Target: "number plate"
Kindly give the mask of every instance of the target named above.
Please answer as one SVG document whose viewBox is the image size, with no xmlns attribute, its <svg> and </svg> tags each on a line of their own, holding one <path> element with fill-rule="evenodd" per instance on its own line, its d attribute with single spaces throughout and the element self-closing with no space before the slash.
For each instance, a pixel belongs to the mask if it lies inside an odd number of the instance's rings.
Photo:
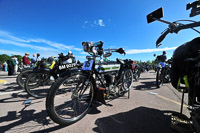
<svg viewBox="0 0 200 133">
<path fill-rule="evenodd" d="M 85 61 L 83 65 L 82 70 L 91 70 L 92 69 L 93 61 L 93 60 L 89 61 Z"/>
<path fill-rule="evenodd" d="M 69 63 L 67 64 L 61 65 L 59 66 L 59 70 L 71 68 L 76 66 L 76 63 Z"/>
</svg>

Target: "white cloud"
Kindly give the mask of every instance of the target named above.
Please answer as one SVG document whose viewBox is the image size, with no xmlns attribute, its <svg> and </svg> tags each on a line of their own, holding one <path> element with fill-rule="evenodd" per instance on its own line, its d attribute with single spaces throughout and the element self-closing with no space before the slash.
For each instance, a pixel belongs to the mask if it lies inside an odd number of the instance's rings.
<svg viewBox="0 0 200 133">
<path fill-rule="evenodd" d="M 77 59 L 86 59 L 86 56 L 76 56 Z"/>
<path fill-rule="evenodd" d="M 0 30 L 0 37 L 6 38 L 10 40 L 22 42 L 27 42 L 27 41 L 21 38 L 16 37 L 12 35 L 8 32 L 6 31 Z"/>
<path fill-rule="evenodd" d="M 104 24 L 102 19 L 100 19 L 99 18 L 98 23 L 101 27 L 106 25 Z"/>
<path fill-rule="evenodd" d="M 3 44 L 7 44 L 11 45 L 9 44 L 21 47 L 35 49 L 35 50 L 48 51 L 59 51 L 57 49 L 45 47 L 31 45 L 27 44 L 14 41 L 10 40 L 2 39 L 0 39 L 0 43 Z"/>
<path fill-rule="evenodd" d="M 72 48 L 77 51 L 82 51 L 82 49 L 80 48 Z"/>
<path fill-rule="evenodd" d="M 85 55 L 89 53 L 83 52 L 79 53 Z"/>
<path fill-rule="evenodd" d="M 37 43 L 41 43 L 46 44 L 50 46 L 54 47 L 61 50 L 69 49 L 70 50 L 74 48 L 74 46 L 67 46 L 61 43 L 52 42 L 48 40 L 42 39 L 31 39 L 27 40 L 31 43 L 32 42 Z"/>
<path fill-rule="evenodd" d="M 105 25 L 103 21 L 103 19 L 96 19 L 93 21 L 84 21 L 84 23 L 82 27 L 82 28 L 91 27 L 97 26 L 104 27 Z M 109 20 L 110 20 L 110 19 L 109 18 Z"/>
<path fill-rule="evenodd" d="M 95 19 L 93 23 L 96 25 L 98 25 L 97 20 L 96 21 Z"/>
<path fill-rule="evenodd" d="M 0 49 L 0 54 L 14 55 L 19 55 L 23 56 L 24 54 L 25 53 L 12 51 L 6 50 L 4 50 Z"/>
<path fill-rule="evenodd" d="M 99 20 L 94 20 L 93 24 L 96 25 L 98 25 L 102 27 L 106 25 L 104 24 L 102 19 L 97 19 Z"/>
<path fill-rule="evenodd" d="M 70 46 L 60 43 L 54 42 L 44 39 L 38 38 L 40 39 L 23 39 L 19 37 L 14 36 L 10 33 L 2 30 L 0 30 L 0 35 L 1 43 L 6 44 L 9 42 L 11 44 L 21 47 L 28 47 L 34 49 L 38 48 L 40 49 L 44 49 L 53 51 L 60 50 L 67 50 L 65 49 L 72 50 L 81 51 L 81 49 L 79 48 L 74 47 L 76 46 L 70 45 Z M 48 45 L 52 47 L 56 48 L 56 49 L 45 47 L 35 46 L 35 44 L 30 44 L 33 43 L 38 43 L 37 45 L 43 44 L 44 45 Z M 25 43 L 27 44 L 24 44 Z"/>
<path fill-rule="evenodd" d="M 166 47 L 167 48 L 152 49 L 131 49 L 126 51 L 126 54 L 133 54 L 146 53 L 157 52 L 162 51 L 173 50 L 174 50 L 178 47 L 172 47 L 170 48 Z"/>
</svg>

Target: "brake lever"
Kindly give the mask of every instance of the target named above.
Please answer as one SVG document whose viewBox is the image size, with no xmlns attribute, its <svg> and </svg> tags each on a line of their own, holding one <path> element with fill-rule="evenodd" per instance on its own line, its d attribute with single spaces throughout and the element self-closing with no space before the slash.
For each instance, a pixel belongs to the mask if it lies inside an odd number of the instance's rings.
<svg viewBox="0 0 200 133">
<path fill-rule="evenodd" d="M 156 43 L 156 47 L 158 47 L 162 44 L 159 43 L 162 42 L 168 33 L 170 33 L 170 28 L 168 28 L 164 31 L 163 31 L 161 36 L 157 39 Z"/>
<path fill-rule="evenodd" d="M 156 44 L 156 48 L 160 47 L 162 44 Z"/>
</svg>

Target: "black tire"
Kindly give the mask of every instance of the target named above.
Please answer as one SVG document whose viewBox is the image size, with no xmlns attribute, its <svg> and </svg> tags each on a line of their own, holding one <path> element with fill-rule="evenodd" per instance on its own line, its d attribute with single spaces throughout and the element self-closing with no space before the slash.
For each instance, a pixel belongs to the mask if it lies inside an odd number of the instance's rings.
<svg viewBox="0 0 200 133">
<path fill-rule="evenodd" d="M 125 70 L 124 73 L 122 81 L 122 89 L 120 90 L 124 91 L 120 93 L 124 93 L 128 92 L 128 99 L 130 96 L 130 89 L 133 83 L 133 74 L 131 70 L 132 69 L 127 69 L 129 70 Z"/>
<path fill-rule="evenodd" d="M 159 88 L 162 86 L 163 82 L 162 76 L 161 73 L 162 69 L 161 68 L 157 68 L 156 82 L 156 87 Z"/>
<path fill-rule="evenodd" d="M 171 82 L 170 73 L 169 75 L 170 71 L 170 70 L 171 69 L 167 68 L 165 74 L 166 72 L 165 78 L 166 76 L 166 83 L 170 83 Z"/>
<path fill-rule="evenodd" d="M 135 74 L 136 77 L 135 78 L 136 81 L 139 81 L 140 75 L 140 73 L 138 69 Z"/>
<path fill-rule="evenodd" d="M 177 89 L 177 86 L 180 75 L 178 74 L 177 73 L 177 69 L 176 68 L 172 66 L 172 68 L 170 70 L 170 77 L 172 86 Z"/>
<path fill-rule="evenodd" d="M 29 70 L 25 70 L 23 71 L 17 76 L 16 81 L 18 85 L 22 88 L 24 88 L 24 84 L 26 80 L 26 79 L 28 76 L 33 70 L 31 69 L 27 69 Z"/>
<path fill-rule="evenodd" d="M 46 109 L 48 114 L 53 121 L 58 124 L 66 126 L 74 123 L 80 120 L 81 119 L 86 115 L 90 108 L 93 101 L 94 95 L 94 86 L 93 81 L 88 81 L 86 77 L 82 74 L 76 74 L 76 73 L 69 76 L 67 76 L 62 78 L 58 78 L 54 84 L 51 87 L 48 93 L 46 100 Z M 86 92 L 89 94 L 81 94 L 81 92 Z M 55 105 L 58 103 L 60 105 Z"/>
<path fill-rule="evenodd" d="M 29 75 L 25 82 L 24 88 L 29 95 L 34 97 L 37 98 L 41 98 L 46 97 L 46 96 L 51 85 L 53 81 L 50 80 L 50 76 L 48 72 L 41 73 L 37 72 L 39 73 L 33 73 L 29 74 Z"/>
</svg>

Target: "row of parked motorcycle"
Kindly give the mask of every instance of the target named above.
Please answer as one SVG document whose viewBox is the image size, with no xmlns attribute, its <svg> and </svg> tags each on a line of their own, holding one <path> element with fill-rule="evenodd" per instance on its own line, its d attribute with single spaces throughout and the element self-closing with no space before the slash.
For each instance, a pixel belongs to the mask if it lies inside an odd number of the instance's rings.
<svg viewBox="0 0 200 133">
<path fill-rule="evenodd" d="M 70 57 L 67 57 L 62 54 L 59 55 L 58 60 L 53 62 L 49 65 L 43 62 L 37 62 L 34 68 L 35 69 L 23 70 L 17 78 L 17 83 L 26 90 L 28 94 L 37 98 L 46 97 L 46 110 L 51 119 L 55 122 L 62 125 L 69 125 L 78 121 L 86 115 L 92 105 L 96 102 L 101 102 L 102 104 L 106 104 L 106 100 L 116 98 L 120 96 L 127 96 L 129 99 L 130 93 L 130 88 L 133 82 L 133 79 L 138 80 L 142 69 L 130 59 L 122 60 L 117 58 L 116 61 L 100 62 L 96 62 L 96 58 L 103 57 L 110 57 L 114 51 L 120 54 L 125 54 L 124 48 L 114 49 L 103 49 L 103 42 L 100 41 L 95 43 L 89 42 L 83 42 L 82 44 L 84 51 L 91 55 L 86 57 L 87 61 L 83 63 L 74 63 L 64 64 L 63 61 Z M 174 88 L 175 88 L 182 92 L 182 99 L 180 113 L 173 113 L 171 119 L 172 117 L 171 125 L 173 129 L 179 132 L 195 132 L 200 133 L 200 87 L 200 46 L 199 48 L 200 38 L 198 37 L 177 48 L 170 63 L 165 67 L 158 67 L 157 69 L 156 84 L 158 88 L 165 82 L 171 82 Z M 193 27 L 200 27 L 200 22 L 191 20 L 181 20 L 170 22 L 161 19 L 163 16 L 163 9 L 161 8 L 147 15 L 148 24 L 154 21 L 159 21 L 169 25 L 167 29 L 163 32 L 156 42 L 156 47 L 161 46 L 160 42 L 170 33 L 177 33 L 182 30 L 190 28 L 199 33 L 199 31 Z M 200 14 L 200 1 L 198 0 L 194 2 L 187 4 L 186 8 L 187 10 L 191 9 L 190 17 Z M 190 118 L 182 114 L 184 97 L 184 93 L 188 93 L 188 108 L 190 112 Z M 191 22 L 187 25 L 179 22 L 184 21 Z"/>
<path fill-rule="evenodd" d="M 48 61 L 37 61 L 34 66 L 30 67 L 26 67 L 22 69 L 20 73 L 16 79 L 17 83 L 20 87 L 24 88 L 27 93 L 31 96 L 37 98 L 42 98 L 46 97 L 46 109 L 48 114 L 53 121 L 59 124 L 64 125 L 69 125 L 79 120 L 86 115 L 90 108 L 95 102 L 99 102 L 106 105 L 106 100 L 117 98 L 121 96 L 127 96 L 128 99 L 130 95 L 130 89 L 132 85 L 133 81 L 138 81 L 141 73 L 147 70 L 146 64 L 138 64 L 134 61 L 130 59 L 126 59 L 124 60 L 117 58 L 116 61 L 96 61 L 101 57 L 110 57 L 114 51 L 120 54 L 126 54 L 123 48 L 115 49 L 103 49 L 103 43 L 104 42 L 100 41 L 95 43 L 91 42 L 83 42 L 82 44 L 84 51 L 90 55 L 86 57 L 86 61 L 82 63 L 80 61 L 74 62 L 68 62 L 69 59 L 74 58 L 74 56 L 68 55 L 59 54 L 54 60 Z"/>
</svg>

